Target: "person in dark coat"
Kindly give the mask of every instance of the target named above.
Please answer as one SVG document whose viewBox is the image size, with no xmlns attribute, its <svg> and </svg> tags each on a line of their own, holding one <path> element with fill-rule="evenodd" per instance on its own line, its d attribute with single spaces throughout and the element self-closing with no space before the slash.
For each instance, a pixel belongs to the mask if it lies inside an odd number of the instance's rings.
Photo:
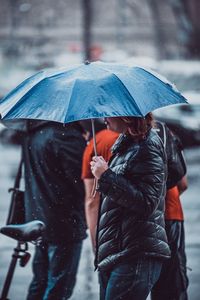
<svg viewBox="0 0 200 300">
<path fill-rule="evenodd" d="M 184 158 L 181 150 L 183 150 L 181 143 L 177 136 L 169 130 L 165 123 L 156 121 L 155 125 L 155 129 L 162 140 L 166 151 L 168 163 L 167 192 L 165 202 L 165 227 L 169 245 L 171 252 L 171 258 L 163 263 L 162 269 L 158 280 L 151 291 L 151 300 L 188 300 L 187 290 L 189 283 L 187 272 L 187 260 L 185 248 L 185 238 L 184 215 L 181 203 L 180 196 L 187 188 L 186 166 L 184 162 Z M 183 166 L 180 166 L 180 161 L 182 161 Z M 181 160 L 177 158 L 182 157 Z"/>
<path fill-rule="evenodd" d="M 98 190 L 101 194 L 101 199 L 97 232 L 95 265 L 99 272 L 100 292 L 100 299 L 113 300 L 121 299 L 122 300 L 141 300 L 146 299 L 156 281 L 159 277 L 162 266 L 162 262 L 170 257 L 170 252 L 165 231 L 164 216 L 164 204 L 166 189 L 166 180 L 167 176 L 166 165 L 166 157 L 163 145 L 156 132 L 152 130 L 152 115 L 148 114 L 145 118 L 136 118 L 132 117 L 120 118 L 106 118 L 108 129 L 122 133 L 112 148 L 112 154 L 109 164 L 101 157 L 94 157 L 91 163 L 91 171 L 98 181 Z"/>
<path fill-rule="evenodd" d="M 23 141 L 22 148 L 25 177 L 25 202 L 26 222 L 38 219 L 44 222 L 46 226 L 46 231 L 43 237 L 42 243 L 36 247 L 33 263 L 33 279 L 30 285 L 27 298 L 29 300 L 37 300 L 41 299 L 46 300 L 56 300 L 67 299 L 71 296 L 75 282 L 78 265 L 81 252 L 82 241 L 86 236 L 86 225 L 84 213 L 84 187 L 81 178 L 81 171 L 82 157 L 85 146 L 85 141 L 82 135 L 82 129 L 78 122 L 65 125 L 53 122 L 40 122 L 31 126 Z"/>
</svg>

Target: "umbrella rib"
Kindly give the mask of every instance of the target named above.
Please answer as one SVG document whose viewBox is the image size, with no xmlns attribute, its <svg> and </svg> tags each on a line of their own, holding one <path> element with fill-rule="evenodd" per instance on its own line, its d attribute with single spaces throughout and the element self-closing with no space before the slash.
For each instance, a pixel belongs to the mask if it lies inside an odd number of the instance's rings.
<svg viewBox="0 0 200 300">
<path fill-rule="evenodd" d="M 77 78 L 73 84 L 73 86 L 69 101 L 68 100 L 68 105 L 66 109 L 66 113 L 65 116 L 69 115 L 68 114 L 69 109 L 72 97 L 74 92 L 74 88 L 77 82 Z M 66 122 L 65 119 L 64 122 Z"/>
<path fill-rule="evenodd" d="M 22 102 L 23 102 L 24 97 L 34 89 L 37 85 L 41 83 L 48 78 L 52 78 L 58 75 L 56 74 L 49 74 L 48 75 L 49 71 L 43 70 L 36 74 L 43 74 L 42 75 L 42 77 L 38 79 L 37 83 L 33 83 L 34 85 L 27 91 L 22 92 L 22 96 L 21 96 L 19 101 L 18 101 L 13 105 L 11 109 L 9 109 L 4 115 L 1 111 L 1 116 L 6 118 L 8 114 L 12 113 L 15 109 L 16 105 L 18 105 Z M 29 78 L 24 80 L 18 87 L 17 85 L 16 89 L 19 88 L 20 85 L 23 85 L 25 81 L 29 79 L 29 80 L 33 77 L 37 75 L 35 74 Z M 10 93 L 5 96 L 5 101 L 8 96 L 9 98 Z M 65 73 L 67 70 L 68 69 L 63 69 L 63 73 Z M 6 104 L 5 102 L 5 106 L 6 108 Z M 4 105 L 3 102 L 2 105 Z"/>
<path fill-rule="evenodd" d="M 8 113 L 12 112 L 16 105 L 17 105 L 22 101 L 15 101 L 15 103 L 11 110 L 7 111 L 3 117 L 3 118 L 7 116 Z M 8 93 L 5 97 L 5 98 L 2 99 L 2 103 L 5 99 L 5 102 L 7 98 L 11 96 L 9 95 L 13 92 Z M 25 79 L 20 85 L 15 88 L 16 89 L 23 85 L 24 83 L 27 79 Z M 27 93 L 27 92 L 26 90 L 23 94 L 23 95 L 20 100 L 22 100 Z M 36 83 L 36 85 L 42 81 L 44 79 L 44 75 L 43 78 L 37 80 L 39 81 Z M 35 86 L 35 85 L 34 86 L 33 85 L 29 91 L 28 89 L 28 92 L 34 88 Z M 6 103 L 3 103 L 1 104 L 6 106 Z M 35 76 L 34 74 L 31 78 Z M 42 73 L 44 72 L 40 72 L 38 73 Z M 29 79 L 30 81 L 30 78 Z"/>
<path fill-rule="evenodd" d="M 122 81 L 116 74 L 111 71 L 108 71 L 108 70 L 101 67 L 98 67 L 104 71 L 106 71 L 111 74 L 115 76 L 117 79 L 118 80 L 119 80 L 126 90 L 130 96 L 133 100 L 138 110 L 138 112 L 143 118 L 144 116 L 141 111 L 139 107 L 135 101 L 133 97 L 125 85 Z"/>
<path fill-rule="evenodd" d="M 143 68 L 144 67 L 140 67 L 140 69 L 141 69 L 145 72 L 149 74 L 160 81 L 161 82 L 165 84 L 170 86 L 174 92 L 180 95 L 181 95 L 181 96 L 186 102 L 187 103 L 188 103 L 187 99 L 179 92 L 175 84 L 169 81 L 168 79 L 161 75 L 156 73 L 155 71 L 151 71 Z M 163 77 L 163 81 L 162 79 Z"/>
<path fill-rule="evenodd" d="M 135 104 L 136 108 L 137 107 L 139 115 L 140 114 L 144 117 L 141 111 L 141 110 L 138 105 L 135 101 L 135 100 L 125 85 L 118 76 L 113 73 L 112 73 L 121 83 L 124 87 L 130 96 L 133 100 Z"/>
<path fill-rule="evenodd" d="M 37 84 L 32 87 L 31 88 L 28 92 L 24 94 L 20 100 L 16 103 L 14 105 L 12 108 L 13 109 L 11 109 L 2 117 L 5 117 L 9 114 L 13 112 L 16 106 L 17 105 L 18 105 L 23 102 L 24 97 L 34 89 L 36 89 L 34 88 L 44 80 L 47 78 L 42 78 L 41 80 L 37 82 Z"/>
</svg>

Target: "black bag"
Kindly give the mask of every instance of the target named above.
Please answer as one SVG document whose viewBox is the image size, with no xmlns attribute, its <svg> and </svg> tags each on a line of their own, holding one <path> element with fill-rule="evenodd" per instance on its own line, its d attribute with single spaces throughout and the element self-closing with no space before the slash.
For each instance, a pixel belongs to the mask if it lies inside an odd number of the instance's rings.
<svg viewBox="0 0 200 300">
<path fill-rule="evenodd" d="M 177 182 L 181 180 L 184 175 L 186 174 L 187 170 L 186 164 L 184 156 L 182 144 L 180 140 L 176 135 L 172 135 L 172 142 L 173 140 L 172 147 L 173 155 L 172 157 L 171 164 L 169 164 L 169 168 L 170 176 L 172 177 L 170 181 L 175 181 L 174 185 L 176 185 Z M 173 179 L 174 177 L 174 180 Z M 173 182 L 172 183 L 173 185 Z"/>
<path fill-rule="evenodd" d="M 16 177 L 14 187 L 9 189 L 9 192 L 11 192 L 11 202 L 10 204 L 8 216 L 6 224 L 8 225 L 11 224 L 21 224 L 25 223 L 25 215 L 24 196 L 24 192 L 19 189 L 22 171 L 22 166 L 23 162 L 22 159 L 21 159 Z"/>
<path fill-rule="evenodd" d="M 177 184 L 183 177 L 186 173 L 187 171 L 186 164 L 183 152 L 183 148 L 180 139 L 170 131 L 164 123 L 156 121 L 156 125 L 159 130 L 158 132 L 157 132 L 161 139 L 164 145 L 165 151 L 166 149 L 167 159 L 168 172 L 167 183 L 167 189 L 169 189 L 177 185 Z"/>
</svg>

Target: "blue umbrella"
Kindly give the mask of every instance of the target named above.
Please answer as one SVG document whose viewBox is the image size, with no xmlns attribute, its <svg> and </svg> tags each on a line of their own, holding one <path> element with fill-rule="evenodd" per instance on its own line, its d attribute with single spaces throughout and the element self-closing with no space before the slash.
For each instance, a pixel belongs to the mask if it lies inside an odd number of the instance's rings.
<svg viewBox="0 0 200 300">
<path fill-rule="evenodd" d="M 0 112 L 2 121 L 15 120 L 21 121 L 25 119 L 50 120 L 65 123 L 80 120 L 106 117 L 127 116 L 134 116 L 143 117 L 149 112 L 161 107 L 173 104 L 183 103 L 187 103 L 186 99 L 164 78 L 153 72 L 140 67 L 133 67 L 112 63 L 93 62 L 95 63 L 77 65 L 72 68 L 56 70 L 45 70 L 37 73 L 23 82 L 8 94 L 0 103 Z"/>
<path fill-rule="evenodd" d="M 0 112 L 2 121 L 7 121 L 16 120 L 10 124 L 15 126 L 20 125 L 24 125 L 23 119 L 27 119 L 48 120 L 66 123 L 80 120 L 106 117 L 127 116 L 132 116 L 143 117 L 148 113 L 158 108 L 173 104 L 184 103 L 188 101 L 164 78 L 143 68 L 137 67 L 131 67 L 123 65 L 98 62 L 88 64 L 82 64 L 69 69 L 53 71 L 49 70 L 42 71 L 27 79 L 7 95 L 0 103 Z M 94 149 L 95 155 L 97 155 L 94 125 L 92 121 L 92 127 L 94 139 Z"/>
</svg>

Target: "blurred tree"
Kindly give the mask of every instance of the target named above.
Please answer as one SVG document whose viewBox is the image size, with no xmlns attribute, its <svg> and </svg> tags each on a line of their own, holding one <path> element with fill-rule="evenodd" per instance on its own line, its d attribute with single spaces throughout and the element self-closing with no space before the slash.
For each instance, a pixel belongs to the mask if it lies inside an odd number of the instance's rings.
<svg viewBox="0 0 200 300">
<path fill-rule="evenodd" d="M 158 0 L 148 0 L 149 7 L 152 15 L 152 19 L 154 26 L 154 32 L 155 42 L 157 50 L 157 57 L 160 59 L 168 58 L 169 56 L 169 54 L 166 47 L 166 38 L 163 31 L 162 20 L 160 12 L 161 6 Z"/>
<path fill-rule="evenodd" d="M 18 44 L 16 40 L 16 33 L 15 35 L 18 25 L 18 18 L 19 4 L 19 0 L 9 0 L 8 3 L 9 3 L 10 13 L 10 36 L 8 44 L 5 50 L 6 55 L 11 58 L 14 57 L 19 54 L 19 49 Z"/>
<path fill-rule="evenodd" d="M 192 28 L 188 45 L 188 50 L 191 57 L 195 57 L 200 58 L 200 18 L 199 20 L 200 12 L 200 1 L 198 0 L 182 0 L 185 10 L 187 16 L 190 21 Z"/>
<path fill-rule="evenodd" d="M 168 4 L 170 5 L 175 18 L 178 30 L 177 33 L 177 40 L 184 50 L 183 55 L 187 57 L 200 57 L 200 38 L 199 40 L 200 33 L 200 29 L 199 22 L 195 22 L 194 11 L 192 15 L 192 8 L 197 10 L 200 6 L 198 0 L 168 0 Z M 163 22 L 161 14 L 161 10 L 162 6 L 159 0 L 148 0 L 147 2 L 149 5 L 152 15 L 152 19 L 154 23 L 155 35 L 155 42 L 157 49 L 159 59 L 166 58 L 170 57 L 170 52 L 169 54 L 166 45 L 167 40 L 163 28 Z"/>
<path fill-rule="evenodd" d="M 83 41 L 84 57 L 84 61 L 91 61 L 91 50 L 90 52 L 91 46 L 91 29 L 92 13 L 91 0 L 82 0 L 83 19 Z"/>
<path fill-rule="evenodd" d="M 169 2 L 172 8 L 172 10 L 176 19 L 178 28 L 178 37 L 177 37 L 180 42 L 184 47 L 186 52 L 186 56 L 191 56 L 191 40 L 193 36 L 193 29 L 194 31 L 190 14 L 188 7 L 188 0 L 170 0 Z"/>
</svg>

